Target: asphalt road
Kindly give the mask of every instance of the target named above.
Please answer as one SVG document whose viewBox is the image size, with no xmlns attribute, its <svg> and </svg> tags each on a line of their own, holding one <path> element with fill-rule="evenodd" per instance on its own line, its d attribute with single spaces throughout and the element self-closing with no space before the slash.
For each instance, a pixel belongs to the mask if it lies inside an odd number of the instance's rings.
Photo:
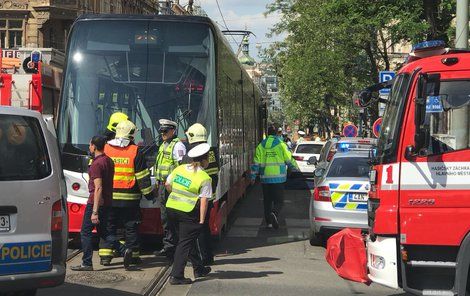
<svg viewBox="0 0 470 296">
<path fill-rule="evenodd" d="M 206 278 L 187 286 L 172 286 L 167 283 L 160 295 L 222 295 L 226 296 L 233 295 L 326 295 L 330 296 L 341 295 L 372 295 L 376 296 L 395 295 L 408 295 L 400 290 L 395 290 L 376 285 L 367 286 L 363 284 L 350 282 L 338 277 L 324 259 L 325 248 L 310 246 L 308 239 L 308 207 L 311 196 L 309 188 L 313 184 L 297 179 L 287 183 L 285 194 L 285 205 L 281 219 L 281 227 L 277 230 L 269 230 L 264 228 L 262 218 L 263 211 L 261 189 L 259 185 L 251 189 L 247 197 L 238 204 L 232 216 L 232 225 L 224 239 L 218 244 L 217 249 L 216 263 L 212 266 L 213 272 Z M 187 268 L 187 276 L 191 276 L 190 268 Z"/>
</svg>

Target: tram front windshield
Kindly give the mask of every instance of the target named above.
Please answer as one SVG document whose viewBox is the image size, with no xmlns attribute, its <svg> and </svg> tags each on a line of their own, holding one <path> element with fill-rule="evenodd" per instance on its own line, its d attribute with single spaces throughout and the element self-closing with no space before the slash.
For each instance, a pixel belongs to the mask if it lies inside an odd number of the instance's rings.
<svg viewBox="0 0 470 296">
<path fill-rule="evenodd" d="M 138 130 L 135 136 L 136 145 L 153 146 L 158 135 L 159 119 L 165 118 L 178 122 L 178 136 L 183 139 L 185 130 L 196 121 L 207 127 L 209 135 L 209 144 L 216 146 L 216 128 L 214 50 L 212 33 L 207 25 L 194 23 L 175 22 L 123 20 L 118 21 L 104 20 L 84 20 L 76 23 L 69 39 L 68 58 L 58 124 L 59 140 L 63 152 L 85 154 L 91 137 L 104 132 L 111 114 L 118 111 L 125 113 L 137 126 Z"/>
</svg>

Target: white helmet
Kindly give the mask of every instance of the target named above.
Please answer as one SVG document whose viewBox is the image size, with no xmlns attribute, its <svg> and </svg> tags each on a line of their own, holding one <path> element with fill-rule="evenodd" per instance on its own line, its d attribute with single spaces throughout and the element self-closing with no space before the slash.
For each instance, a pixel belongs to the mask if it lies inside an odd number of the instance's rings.
<svg viewBox="0 0 470 296">
<path fill-rule="evenodd" d="M 206 143 L 203 143 L 199 144 L 190 150 L 187 155 L 191 158 L 197 158 L 201 157 L 205 155 L 209 152 L 210 148 L 210 145 Z"/>
<path fill-rule="evenodd" d="M 196 123 L 191 126 L 187 129 L 186 135 L 188 139 L 189 144 L 191 144 L 201 142 L 207 142 L 207 131 L 205 127 L 201 124 L 200 123 Z"/>
<path fill-rule="evenodd" d="M 135 125 L 135 124 L 128 120 L 124 120 L 119 123 L 118 124 L 116 127 L 116 138 L 120 138 L 129 139 L 133 138 L 135 133 L 137 129 Z"/>
</svg>

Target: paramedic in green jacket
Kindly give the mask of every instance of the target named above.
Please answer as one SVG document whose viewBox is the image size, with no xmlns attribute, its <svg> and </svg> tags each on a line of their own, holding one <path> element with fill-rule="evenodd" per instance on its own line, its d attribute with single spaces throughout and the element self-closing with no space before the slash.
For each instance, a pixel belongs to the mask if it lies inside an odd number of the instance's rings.
<svg viewBox="0 0 470 296">
<path fill-rule="evenodd" d="M 272 227 L 275 229 L 279 229 L 279 215 L 284 202 L 284 185 L 287 179 L 287 168 L 293 170 L 297 170 L 297 166 L 290 152 L 281 140 L 276 135 L 277 130 L 275 126 L 268 126 L 268 137 L 257 146 L 253 164 L 251 168 L 251 182 L 254 183 L 258 174 L 259 174 L 263 189 L 264 213 L 266 224 L 268 228 Z"/>
</svg>

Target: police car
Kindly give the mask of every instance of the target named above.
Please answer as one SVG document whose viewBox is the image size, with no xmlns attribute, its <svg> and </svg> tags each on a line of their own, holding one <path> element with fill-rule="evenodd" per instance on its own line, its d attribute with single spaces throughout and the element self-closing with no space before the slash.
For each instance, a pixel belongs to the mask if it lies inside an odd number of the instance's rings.
<svg viewBox="0 0 470 296">
<path fill-rule="evenodd" d="M 65 182 L 62 171 L 57 142 L 52 132 L 48 130 L 46 123 L 40 113 L 30 110 L 8 107 L 0 107 L 0 272 L 0 294 L 6 292 L 13 292 L 19 295 L 35 295 L 37 288 L 57 286 L 64 282 L 67 245 L 67 222 Z"/>
<path fill-rule="evenodd" d="M 310 243 L 314 245 L 323 243 L 329 234 L 346 227 L 367 229 L 367 204 L 368 194 L 370 187 L 369 178 L 371 151 L 355 151 L 354 149 L 347 152 L 339 153 L 335 153 L 331 160 L 326 167 L 317 167 L 314 173 L 316 180 L 312 199 L 310 201 Z"/>
</svg>

